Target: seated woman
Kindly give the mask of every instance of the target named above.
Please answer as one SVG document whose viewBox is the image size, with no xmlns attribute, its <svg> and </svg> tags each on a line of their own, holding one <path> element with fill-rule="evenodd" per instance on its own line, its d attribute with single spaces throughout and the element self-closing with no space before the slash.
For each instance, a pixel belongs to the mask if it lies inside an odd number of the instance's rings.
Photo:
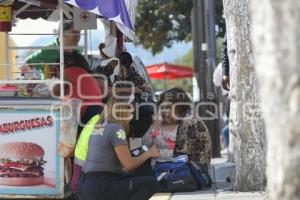
<svg viewBox="0 0 300 200">
<path fill-rule="evenodd" d="M 179 88 L 173 88 L 166 91 L 159 96 L 158 107 L 161 115 L 161 119 L 158 119 L 153 125 L 152 131 L 145 135 L 142 142 L 147 145 L 156 145 L 160 150 L 160 154 L 157 160 L 163 161 L 170 160 L 174 157 L 183 154 L 188 155 L 189 160 L 196 161 L 201 165 L 203 169 L 207 170 L 210 163 L 211 153 L 211 144 L 209 132 L 205 125 L 201 120 L 190 115 L 192 102 L 185 91 Z"/>
<path fill-rule="evenodd" d="M 111 200 L 147 200 L 159 189 L 159 185 L 154 177 L 149 177 L 145 176 L 141 177 L 132 177 L 126 176 L 126 172 L 133 170 L 141 165 L 150 158 L 154 158 L 159 155 L 159 151 L 155 146 L 151 147 L 148 151 L 136 157 L 132 157 L 128 144 L 129 123 L 132 118 L 132 108 L 126 99 L 118 99 L 114 97 L 111 97 L 107 104 L 107 109 L 106 124 L 103 131 L 95 131 L 90 137 L 89 141 L 87 157 L 85 162 L 79 179 L 78 196 L 80 200 L 96 200 L 100 199 Z"/>
</svg>

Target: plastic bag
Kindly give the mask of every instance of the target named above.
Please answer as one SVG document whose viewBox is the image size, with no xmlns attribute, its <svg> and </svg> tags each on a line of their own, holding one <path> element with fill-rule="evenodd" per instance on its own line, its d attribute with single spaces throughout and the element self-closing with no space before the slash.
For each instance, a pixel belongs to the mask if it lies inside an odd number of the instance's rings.
<svg viewBox="0 0 300 200">
<path fill-rule="evenodd" d="M 73 99 L 63 99 L 62 102 L 61 123 L 61 131 L 60 138 L 59 151 L 61 155 L 61 156 L 66 157 L 71 156 L 73 155 L 76 143 L 77 133 L 78 124 L 79 120 L 81 99 L 71 98 Z"/>
</svg>

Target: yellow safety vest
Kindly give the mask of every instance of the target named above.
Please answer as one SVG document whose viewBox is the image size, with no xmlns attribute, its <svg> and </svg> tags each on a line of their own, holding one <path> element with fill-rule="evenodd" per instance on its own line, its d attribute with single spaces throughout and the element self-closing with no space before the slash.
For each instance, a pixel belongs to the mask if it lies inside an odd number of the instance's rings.
<svg viewBox="0 0 300 200">
<path fill-rule="evenodd" d="M 101 114 L 97 114 L 90 119 L 81 132 L 80 136 L 77 142 L 75 149 L 75 157 L 74 162 L 80 166 L 84 166 L 83 165 L 86 159 L 88 150 L 88 146 L 89 140 L 97 123 L 101 120 L 102 116 Z"/>
</svg>

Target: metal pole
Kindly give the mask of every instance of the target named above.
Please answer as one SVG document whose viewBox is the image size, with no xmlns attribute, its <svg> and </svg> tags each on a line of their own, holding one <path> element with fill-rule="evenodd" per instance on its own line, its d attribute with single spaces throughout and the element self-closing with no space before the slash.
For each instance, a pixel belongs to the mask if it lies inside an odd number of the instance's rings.
<svg viewBox="0 0 300 200">
<path fill-rule="evenodd" d="M 218 99 L 216 91 L 216 88 L 213 83 L 213 73 L 216 67 L 216 48 L 215 25 L 215 0 L 205 0 L 206 26 L 206 36 L 208 45 L 207 58 L 207 87 L 210 94 L 208 100 L 210 102 L 219 105 Z M 211 132 L 212 144 L 213 148 L 212 151 L 213 157 L 219 157 L 220 155 L 220 129 L 219 116 L 217 119 L 211 120 L 208 123 L 209 128 Z M 214 113 L 214 111 L 212 107 L 210 107 L 210 111 Z M 217 108 L 219 108 L 218 105 Z"/>
<path fill-rule="evenodd" d="M 6 50 L 5 57 L 5 64 L 7 64 L 7 66 L 4 66 L 4 69 L 5 73 L 4 80 L 9 80 L 9 75 L 10 63 L 10 59 L 9 52 L 10 54 L 9 43 L 9 37 L 8 32 L 5 32 L 5 52 Z"/>
<path fill-rule="evenodd" d="M 60 96 L 61 100 L 64 95 L 64 36 L 63 23 L 64 19 L 63 6 L 64 3 L 63 0 L 59 0 L 59 16 L 60 20 L 59 29 L 59 39 L 60 57 Z M 61 165 L 62 174 L 64 174 L 65 175 L 61 177 L 61 181 L 64 181 L 64 179 L 68 182 L 70 181 L 70 177 L 68 175 L 68 170 L 65 159 L 61 159 L 62 164 Z M 63 116 L 63 105 L 61 102 L 60 111 L 60 115 Z M 60 125 L 62 121 L 61 117 L 60 118 Z"/>
<path fill-rule="evenodd" d="M 210 86 L 212 86 L 212 90 L 214 89 L 213 80 L 213 74 L 214 70 L 216 67 L 216 46 L 215 19 L 215 0 L 206 0 L 206 18 L 208 19 L 204 20 L 207 22 L 206 28 L 207 27 L 206 32 L 207 36 L 208 50 L 207 52 L 208 56 L 208 68 L 209 80 Z"/>
<path fill-rule="evenodd" d="M 119 54 L 123 52 L 124 48 L 124 39 L 123 34 L 116 26 L 116 30 L 117 44 L 117 49 L 116 47 L 117 51 L 117 56 L 119 56 Z"/>
<path fill-rule="evenodd" d="M 60 49 L 60 97 L 63 97 L 64 95 L 64 41 L 63 21 L 63 1 L 61 0 L 59 2 L 59 7 L 60 25 L 59 39 Z"/>
<path fill-rule="evenodd" d="M 200 101 L 204 101 L 207 93 L 205 85 L 205 61 L 206 53 L 202 51 L 202 45 L 205 41 L 205 33 L 203 27 L 204 20 L 203 13 L 203 0 L 193 0 L 192 20 L 192 35 L 193 39 L 194 69 L 195 76 L 197 80 L 200 91 L 199 93 L 200 97 Z"/>
<path fill-rule="evenodd" d="M 88 31 L 86 30 L 84 30 L 84 55 L 87 60 L 88 60 Z"/>
<path fill-rule="evenodd" d="M 215 9 L 208 6 L 210 0 L 193 0 L 192 21 L 193 48 L 194 50 L 194 65 L 195 75 L 197 79 L 199 85 L 200 93 L 200 102 L 205 105 L 201 105 L 199 112 L 201 117 L 212 117 L 206 112 L 210 112 L 214 113 L 210 104 L 215 102 L 214 100 L 215 96 L 213 84 L 212 77 L 213 71 L 213 67 L 210 61 L 214 50 L 212 50 L 212 45 L 209 41 L 209 37 L 213 37 L 210 32 L 211 29 L 214 24 L 209 23 L 209 17 L 207 9 Z M 210 133 L 212 145 L 212 157 L 220 157 L 220 149 L 219 134 L 216 130 L 217 124 L 217 120 L 212 119 L 204 121 L 207 126 Z M 212 99 L 211 96 L 214 96 Z"/>
</svg>

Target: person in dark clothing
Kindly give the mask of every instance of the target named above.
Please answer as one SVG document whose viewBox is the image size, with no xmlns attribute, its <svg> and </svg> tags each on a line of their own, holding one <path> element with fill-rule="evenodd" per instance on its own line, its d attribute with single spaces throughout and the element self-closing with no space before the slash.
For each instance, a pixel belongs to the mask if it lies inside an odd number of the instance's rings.
<svg viewBox="0 0 300 200">
<path fill-rule="evenodd" d="M 145 81 L 141 76 L 135 69 L 132 65 L 131 67 L 133 61 L 132 56 L 127 52 L 122 52 L 119 57 L 120 61 L 120 66 L 119 73 L 115 75 L 114 80 L 115 78 L 114 82 L 132 82 L 134 87 L 136 87 L 142 91 L 146 90 L 145 89 L 144 87 L 145 85 Z M 131 86 L 126 86 L 126 84 L 122 84 L 119 86 L 124 87 L 129 87 Z"/>
<path fill-rule="evenodd" d="M 224 38 L 221 58 L 223 70 L 223 73 L 222 86 L 224 89 L 229 91 L 230 89 L 230 84 L 229 71 L 230 69 L 229 64 L 229 60 L 227 46 L 227 35 L 225 34 Z"/>
<path fill-rule="evenodd" d="M 222 54 L 221 58 L 222 62 L 223 71 L 222 84 L 223 89 L 229 91 L 230 89 L 230 69 L 228 53 L 227 42 L 227 34 L 225 34 L 223 43 Z M 226 154 L 228 153 L 229 141 L 229 118 L 230 102 L 227 95 L 226 97 L 225 95 L 225 114 L 226 118 L 223 129 L 222 129 L 221 133 L 223 137 L 225 149 L 220 153 L 222 154 Z"/>
</svg>

